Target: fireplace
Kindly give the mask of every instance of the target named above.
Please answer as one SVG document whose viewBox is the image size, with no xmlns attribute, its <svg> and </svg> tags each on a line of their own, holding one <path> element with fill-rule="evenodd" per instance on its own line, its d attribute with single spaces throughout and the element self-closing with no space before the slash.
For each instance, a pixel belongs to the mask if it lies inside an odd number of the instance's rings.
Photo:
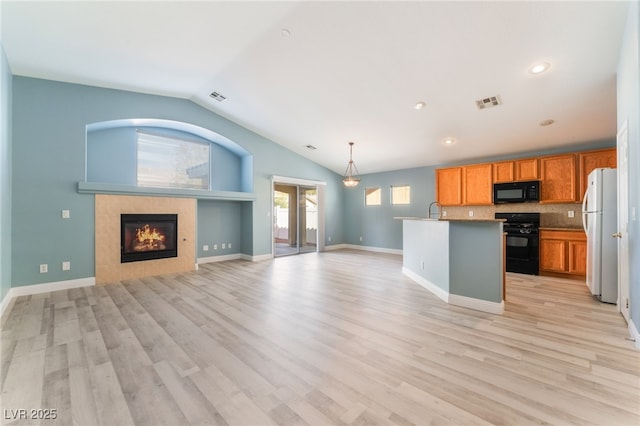
<svg viewBox="0 0 640 426">
<path fill-rule="evenodd" d="M 177 257 L 177 214 L 121 214 L 121 263 L 141 261 L 155 259 Z"/>
</svg>

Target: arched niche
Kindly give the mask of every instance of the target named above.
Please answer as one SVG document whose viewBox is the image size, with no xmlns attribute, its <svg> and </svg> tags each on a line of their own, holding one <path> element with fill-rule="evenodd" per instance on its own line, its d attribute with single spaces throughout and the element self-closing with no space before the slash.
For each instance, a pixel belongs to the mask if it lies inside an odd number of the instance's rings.
<svg viewBox="0 0 640 426">
<path fill-rule="evenodd" d="M 85 180 L 87 184 L 110 185 L 136 187 L 136 134 L 140 131 L 192 141 L 210 143 L 211 151 L 211 188 L 210 192 L 251 193 L 253 189 L 253 157 L 247 150 L 229 139 L 211 130 L 188 123 L 170 120 L 156 119 L 122 119 L 93 123 L 86 126 L 86 161 Z"/>
</svg>

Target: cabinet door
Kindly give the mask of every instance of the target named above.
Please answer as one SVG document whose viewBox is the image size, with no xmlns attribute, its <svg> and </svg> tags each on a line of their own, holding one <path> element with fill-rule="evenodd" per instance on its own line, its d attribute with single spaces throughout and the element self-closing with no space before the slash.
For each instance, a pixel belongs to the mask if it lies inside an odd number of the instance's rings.
<svg viewBox="0 0 640 426">
<path fill-rule="evenodd" d="M 466 166 L 462 168 L 463 172 L 463 205 L 492 205 L 492 164 L 479 164 L 477 165 Z"/>
<path fill-rule="evenodd" d="M 616 148 L 611 148 L 611 149 L 592 151 L 579 153 L 579 172 L 580 176 L 579 185 L 579 197 L 582 198 L 586 190 L 588 174 L 596 168 L 603 168 L 605 167 L 616 168 L 617 164 L 617 153 Z"/>
<path fill-rule="evenodd" d="M 540 270 L 555 272 L 566 272 L 567 269 L 565 259 L 565 241 L 554 239 L 540 239 L 540 249 L 539 266 Z"/>
<path fill-rule="evenodd" d="M 586 241 L 569 241 L 568 244 L 569 253 L 569 257 L 568 272 L 573 274 L 582 275 L 586 275 L 586 257 L 587 245 Z"/>
<path fill-rule="evenodd" d="M 443 206 L 451 206 L 462 205 L 462 167 L 454 167 L 456 168 L 436 169 L 436 200 Z"/>
<path fill-rule="evenodd" d="M 540 203 L 569 203 L 577 201 L 576 192 L 576 158 L 574 154 L 564 154 L 566 155 L 549 156 L 540 158 L 541 185 L 541 192 Z"/>
<path fill-rule="evenodd" d="M 497 183 L 502 182 L 510 182 L 514 181 L 515 177 L 514 172 L 514 161 L 507 161 L 503 162 L 493 163 L 493 181 Z"/>
<path fill-rule="evenodd" d="M 528 159 L 516 160 L 514 165 L 515 171 L 515 180 L 520 181 L 539 180 L 539 171 L 538 160 L 539 159 L 535 158 Z"/>
</svg>

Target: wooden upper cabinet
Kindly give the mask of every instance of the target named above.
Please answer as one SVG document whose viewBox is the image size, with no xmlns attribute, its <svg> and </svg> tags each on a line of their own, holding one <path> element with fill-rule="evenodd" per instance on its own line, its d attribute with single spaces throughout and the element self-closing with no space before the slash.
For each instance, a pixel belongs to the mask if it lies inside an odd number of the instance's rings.
<svg viewBox="0 0 640 426">
<path fill-rule="evenodd" d="M 515 166 L 514 161 L 505 161 L 501 162 L 493 163 L 493 181 L 497 183 L 504 182 L 511 182 L 515 180 L 514 166 Z"/>
<path fill-rule="evenodd" d="M 540 157 L 541 194 L 540 203 L 571 203 L 577 201 L 576 174 L 576 154 L 563 154 L 559 155 Z"/>
<path fill-rule="evenodd" d="M 476 164 L 462 167 L 463 179 L 463 205 L 492 205 L 493 175 L 492 177 L 493 166 L 490 162 L 486 164 Z"/>
<path fill-rule="evenodd" d="M 462 205 L 462 167 L 454 167 L 452 168 L 436 169 L 436 200 L 443 206 L 457 206 Z"/>
<path fill-rule="evenodd" d="M 531 158 L 527 159 L 523 159 L 514 161 L 515 179 L 517 181 L 526 181 L 539 180 L 539 163 L 538 158 Z"/>
<path fill-rule="evenodd" d="M 496 183 L 503 182 L 524 181 L 539 180 L 539 173 L 538 158 L 527 158 L 529 159 L 524 159 L 505 161 L 493 163 L 493 181 Z"/>
<path fill-rule="evenodd" d="M 613 168 L 617 168 L 617 152 L 616 148 L 610 148 L 610 149 L 582 152 L 578 153 L 579 169 L 579 192 L 578 194 L 581 200 L 585 192 L 588 183 L 587 181 L 589 173 L 597 168 L 602 168 L 606 167 Z"/>
</svg>

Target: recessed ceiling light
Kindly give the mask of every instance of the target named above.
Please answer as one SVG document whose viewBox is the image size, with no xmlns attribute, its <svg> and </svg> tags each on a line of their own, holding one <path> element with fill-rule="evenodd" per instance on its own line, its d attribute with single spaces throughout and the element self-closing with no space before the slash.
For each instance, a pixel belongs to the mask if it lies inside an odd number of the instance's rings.
<svg viewBox="0 0 640 426">
<path fill-rule="evenodd" d="M 556 122 L 552 119 L 546 119 L 548 120 L 544 120 L 538 123 L 539 125 L 545 127 L 545 126 L 549 126 L 555 123 Z"/>
<path fill-rule="evenodd" d="M 415 104 L 413 108 L 417 110 L 423 109 L 426 105 L 426 102 L 422 101 L 420 101 Z"/>
<path fill-rule="evenodd" d="M 442 140 L 441 143 L 446 146 L 450 146 L 456 143 L 456 140 L 452 138 L 446 138 Z"/>
<path fill-rule="evenodd" d="M 541 62 L 532 66 L 529 70 L 530 73 L 536 75 L 543 73 L 549 69 L 551 65 L 547 62 Z"/>
</svg>

